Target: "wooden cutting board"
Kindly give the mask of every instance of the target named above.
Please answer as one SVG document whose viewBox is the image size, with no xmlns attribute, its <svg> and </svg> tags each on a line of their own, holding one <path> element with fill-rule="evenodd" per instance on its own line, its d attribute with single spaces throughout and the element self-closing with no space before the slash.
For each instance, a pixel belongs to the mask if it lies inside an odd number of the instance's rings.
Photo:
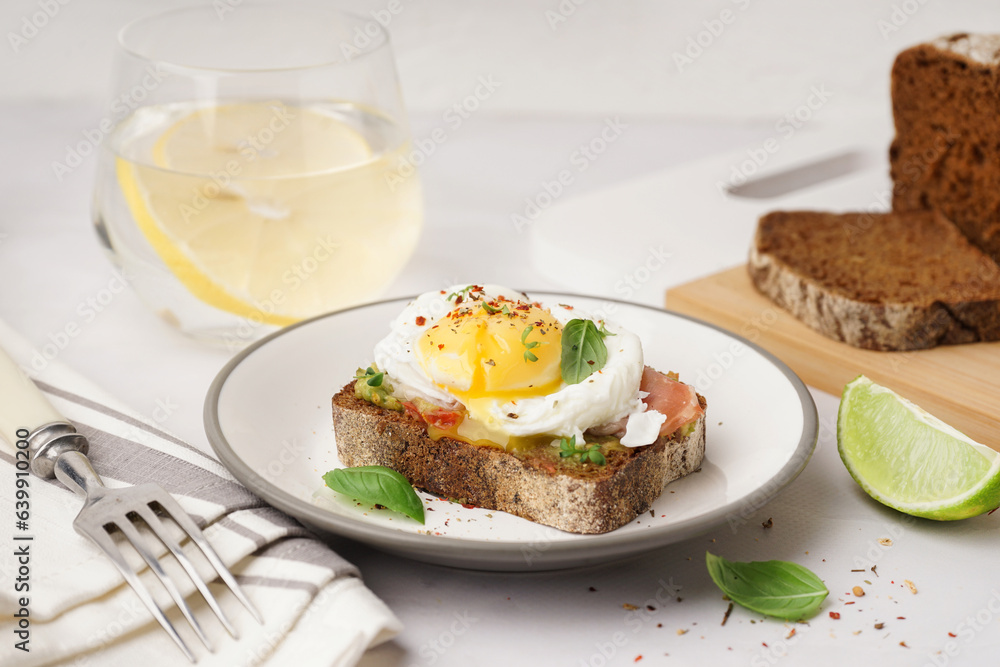
<svg viewBox="0 0 1000 667">
<path fill-rule="evenodd" d="M 814 331 L 756 291 L 743 265 L 667 290 L 666 307 L 718 325 L 761 346 L 786 363 L 806 384 L 839 396 L 845 384 L 861 373 L 914 402 L 975 440 L 1000 451 L 1000 342 L 941 347 L 914 352 L 879 352 L 859 349 L 828 338 Z M 821 424 L 822 429 L 835 429 L 835 424 Z"/>
</svg>

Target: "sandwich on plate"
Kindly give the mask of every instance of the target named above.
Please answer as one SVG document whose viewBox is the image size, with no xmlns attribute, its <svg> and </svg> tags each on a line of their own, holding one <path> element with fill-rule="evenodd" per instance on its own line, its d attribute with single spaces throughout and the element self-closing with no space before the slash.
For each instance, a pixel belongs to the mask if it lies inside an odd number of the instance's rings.
<svg viewBox="0 0 1000 667">
<path fill-rule="evenodd" d="M 540 303 L 516 291 L 493 285 L 467 285 L 423 294 L 408 304 L 391 325 L 388 335 L 374 346 L 372 365 L 360 370 L 332 399 L 334 431 L 339 459 L 346 466 L 382 465 L 399 472 L 416 487 L 463 503 L 506 512 L 569 532 L 602 533 L 617 529 L 649 509 L 666 484 L 699 469 L 704 456 L 706 400 L 674 375 L 645 366 L 640 338 L 620 326 L 563 303 Z"/>
</svg>

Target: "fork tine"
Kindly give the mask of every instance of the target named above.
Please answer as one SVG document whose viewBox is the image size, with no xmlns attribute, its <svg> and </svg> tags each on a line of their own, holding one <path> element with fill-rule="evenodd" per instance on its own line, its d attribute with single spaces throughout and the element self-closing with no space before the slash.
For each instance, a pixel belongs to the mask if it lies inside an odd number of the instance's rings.
<svg viewBox="0 0 1000 667">
<path fill-rule="evenodd" d="M 78 524 L 76 530 L 89 539 L 106 554 L 149 611 L 192 663 L 197 662 L 194 655 L 176 631 L 172 624 L 122 555 L 118 547 L 108 533 L 100 527 L 95 530 L 82 529 Z"/>
<path fill-rule="evenodd" d="M 202 596 L 214 612 L 230 635 L 235 639 L 238 635 L 225 613 L 203 579 L 194 567 L 192 563 L 176 541 L 172 539 L 153 509 L 148 504 L 134 510 L 147 524 L 152 531 L 167 547 L 188 574 L 197 587 Z"/>
<path fill-rule="evenodd" d="M 143 538 L 130 520 L 126 517 L 122 520 L 114 520 L 115 524 L 145 561 L 149 567 L 153 571 L 190 624 L 199 638 L 209 651 L 213 653 L 214 649 L 184 598 L 172 580 L 163 569 L 155 554 L 149 550 Z"/>
<path fill-rule="evenodd" d="M 213 566 L 217 573 L 243 605 L 253 616 L 259 624 L 263 624 L 263 618 L 256 608 L 243 592 L 238 583 L 211 545 L 204 537 L 197 525 L 172 497 L 167 497 L 155 500 L 167 514 L 172 519 L 187 533 Z"/>
</svg>

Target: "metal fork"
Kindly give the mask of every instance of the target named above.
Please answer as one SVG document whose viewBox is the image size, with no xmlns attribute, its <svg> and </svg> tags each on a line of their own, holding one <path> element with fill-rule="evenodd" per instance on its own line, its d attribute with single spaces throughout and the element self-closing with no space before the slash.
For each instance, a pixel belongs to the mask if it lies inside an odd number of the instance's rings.
<svg viewBox="0 0 1000 667">
<path fill-rule="evenodd" d="M 173 520 L 200 549 L 222 580 L 259 623 L 263 623 L 261 616 L 195 523 L 170 494 L 158 484 L 150 483 L 119 489 L 107 489 L 86 455 L 89 447 L 87 440 L 67 421 L 54 421 L 35 428 L 27 437 L 31 471 L 43 478 L 55 477 L 86 500 L 74 523 L 75 530 L 95 543 L 111 560 L 148 609 L 192 663 L 197 662 L 194 655 L 145 586 L 116 543 L 109 528 L 116 528 L 140 555 L 165 588 L 198 637 L 210 652 L 214 649 L 183 596 L 139 531 L 135 522 L 141 519 L 177 560 L 231 636 L 237 638 L 237 632 L 187 555 L 167 531 L 161 516 Z"/>
</svg>

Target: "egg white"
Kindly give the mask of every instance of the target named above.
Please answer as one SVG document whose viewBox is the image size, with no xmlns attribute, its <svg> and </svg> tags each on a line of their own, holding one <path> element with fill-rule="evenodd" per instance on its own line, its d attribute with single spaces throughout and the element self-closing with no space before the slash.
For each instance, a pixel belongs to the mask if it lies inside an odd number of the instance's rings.
<svg viewBox="0 0 1000 667">
<path fill-rule="evenodd" d="M 615 323 L 604 320 L 605 329 L 615 335 L 604 338 L 608 354 L 606 363 L 601 371 L 576 384 L 562 384 L 559 390 L 545 396 L 520 399 L 516 402 L 495 400 L 488 410 L 490 429 L 502 431 L 512 436 L 548 434 L 558 437 L 577 437 L 577 443 L 583 443 L 586 429 L 629 416 L 628 429 L 621 443 L 632 446 L 649 444 L 655 440 L 665 416 L 653 411 L 647 411 L 639 389 L 644 366 L 641 342 L 638 337 Z M 465 288 L 461 285 L 441 291 L 424 293 L 409 303 L 391 324 L 389 334 L 374 346 L 374 361 L 388 377 L 396 396 L 404 400 L 422 399 L 442 407 L 457 409 L 463 405 L 458 399 L 429 378 L 414 353 L 418 338 L 456 306 L 446 295 Z M 563 326 L 572 319 L 597 319 L 578 309 L 542 303 Z M 501 286 L 484 285 L 484 298 L 504 297 L 526 301 L 525 295 Z M 425 318 L 422 325 L 416 324 L 419 317 Z"/>
</svg>

